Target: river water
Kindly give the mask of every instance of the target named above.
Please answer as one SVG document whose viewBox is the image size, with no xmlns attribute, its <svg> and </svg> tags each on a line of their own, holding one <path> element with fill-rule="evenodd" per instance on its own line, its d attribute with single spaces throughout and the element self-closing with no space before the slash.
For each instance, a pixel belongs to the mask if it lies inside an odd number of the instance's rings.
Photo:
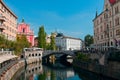
<svg viewBox="0 0 120 80">
<path fill-rule="evenodd" d="M 45 64 L 38 63 L 34 63 L 23 67 L 19 70 L 18 71 L 14 76 L 12 79 L 13 80 L 114 80 L 106 77 L 100 76 L 102 75 L 97 75 L 93 73 L 82 70 L 75 68 L 73 68 L 71 64 L 67 62 L 62 63 L 60 62 L 57 62 L 53 63 L 46 63 L 48 64 L 44 63 Z"/>
</svg>

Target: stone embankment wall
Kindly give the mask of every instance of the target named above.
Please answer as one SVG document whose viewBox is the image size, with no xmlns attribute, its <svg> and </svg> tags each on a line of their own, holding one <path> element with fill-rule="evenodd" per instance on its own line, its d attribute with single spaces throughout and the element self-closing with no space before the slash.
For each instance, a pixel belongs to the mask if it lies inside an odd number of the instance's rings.
<svg viewBox="0 0 120 80">
<path fill-rule="evenodd" d="M 42 59 L 40 58 L 27 58 L 29 59 L 20 60 L 15 64 L 9 68 L 5 71 L 4 72 L 0 77 L 0 80 L 10 80 L 19 69 L 27 64 L 29 64 L 42 61 Z"/>
<path fill-rule="evenodd" d="M 101 65 L 97 63 L 87 62 L 80 61 L 78 60 L 74 60 L 73 62 L 73 66 L 77 67 L 81 69 L 87 70 L 98 74 L 110 77 L 116 79 L 120 80 L 120 62 L 113 62 L 111 61 L 107 63 L 109 64 L 105 65 Z"/>
<path fill-rule="evenodd" d="M 4 72 L 2 75 L 1 77 L 0 75 L 0 80 L 10 80 L 19 69 L 25 65 L 24 60 L 22 60 L 20 61 L 12 66 L 12 67 L 9 68 L 5 71 Z"/>
<path fill-rule="evenodd" d="M 30 59 L 26 59 L 26 64 L 29 64 L 37 62 L 41 62 L 43 60 L 39 58 L 28 58 Z"/>
</svg>

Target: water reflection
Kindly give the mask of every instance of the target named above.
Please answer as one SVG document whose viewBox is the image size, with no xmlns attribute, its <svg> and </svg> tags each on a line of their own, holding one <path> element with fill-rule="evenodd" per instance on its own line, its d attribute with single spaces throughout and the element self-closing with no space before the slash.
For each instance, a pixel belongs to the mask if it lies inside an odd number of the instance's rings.
<svg viewBox="0 0 120 80">
<path fill-rule="evenodd" d="M 33 63 L 35 64 L 31 64 L 23 67 L 19 70 L 18 71 L 14 76 L 12 80 L 36 80 L 36 76 L 37 78 L 38 74 L 42 74 L 43 72 L 42 64 L 40 63 Z"/>
<path fill-rule="evenodd" d="M 68 78 L 71 78 L 75 76 L 75 74 L 72 68 L 73 67 L 68 67 L 68 63 L 60 64 L 62 63 L 58 62 L 54 64 L 48 63 L 43 65 L 40 63 L 36 63 L 28 65 L 27 66 L 20 69 L 15 75 L 12 80 L 68 80 Z M 49 64 L 49 68 L 48 66 Z M 65 64 L 67 65 L 64 65 Z"/>
<path fill-rule="evenodd" d="M 100 75 L 90 72 L 77 68 L 72 68 L 70 64 L 67 62 L 55 62 L 54 64 L 52 63 L 40 64 L 42 63 L 36 63 L 28 65 L 20 69 L 15 75 L 12 80 L 115 80 L 101 75 Z"/>
</svg>

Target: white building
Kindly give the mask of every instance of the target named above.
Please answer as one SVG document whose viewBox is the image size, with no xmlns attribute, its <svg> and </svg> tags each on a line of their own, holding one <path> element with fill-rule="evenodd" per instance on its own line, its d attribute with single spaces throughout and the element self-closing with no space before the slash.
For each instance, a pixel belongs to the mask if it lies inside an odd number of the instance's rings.
<svg viewBox="0 0 120 80">
<path fill-rule="evenodd" d="M 55 39 L 55 41 L 56 45 L 59 50 L 80 50 L 82 47 L 82 40 L 78 38 L 69 37 L 65 36 L 61 33 L 58 33 Z"/>
<path fill-rule="evenodd" d="M 27 59 L 26 60 L 27 64 L 31 64 L 30 63 L 42 61 L 43 48 L 42 50 L 42 48 L 38 48 L 32 47 L 34 48 L 24 48 L 23 53 L 21 56 L 21 58 Z"/>
</svg>

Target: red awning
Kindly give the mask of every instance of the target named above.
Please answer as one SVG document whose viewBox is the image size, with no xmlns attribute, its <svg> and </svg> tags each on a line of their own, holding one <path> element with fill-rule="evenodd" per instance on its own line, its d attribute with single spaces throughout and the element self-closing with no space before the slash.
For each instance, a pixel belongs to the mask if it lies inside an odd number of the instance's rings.
<svg viewBox="0 0 120 80">
<path fill-rule="evenodd" d="M 116 0 L 109 0 L 109 1 L 111 4 L 115 4 L 116 2 Z"/>
</svg>

